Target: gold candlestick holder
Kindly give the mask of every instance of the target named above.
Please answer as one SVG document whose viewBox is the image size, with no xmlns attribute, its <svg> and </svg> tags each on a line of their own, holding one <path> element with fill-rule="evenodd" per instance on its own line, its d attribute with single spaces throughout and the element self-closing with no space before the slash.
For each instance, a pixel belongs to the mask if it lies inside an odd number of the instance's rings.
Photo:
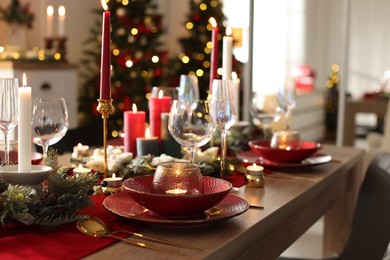
<svg viewBox="0 0 390 260">
<path fill-rule="evenodd" d="M 109 117 L 109 115 L 113 113 L 114 112 L 114 108 L 112 104 L 113 99 L 98 99 L 98 103 L 97 110 L 102 116 L 103 122 L 103 139 L 104 159 L 104 170 L 103 175 L 104 173 L 104 178 L 107 178 L 107 142 L 108 130 L 107 121 Z"/>
</svg>

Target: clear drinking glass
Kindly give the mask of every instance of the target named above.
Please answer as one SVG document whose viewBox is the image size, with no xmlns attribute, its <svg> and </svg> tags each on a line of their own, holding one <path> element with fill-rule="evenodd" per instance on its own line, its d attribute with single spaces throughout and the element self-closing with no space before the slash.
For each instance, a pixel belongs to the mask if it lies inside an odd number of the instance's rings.
<svg viewBox="0 0 390 260">
<path fill-rule="evenodd" d="M 255 91 L 254 93 L 253 91 L 251 99 L 251 115 L 255 118 L 259 120 L 263 128 L 264 134 L 264 140 L 270 140 L 272 136 L 270 129 L 270 124 L 279 120 L 281 115 L 281 109 L 279 105 L 277 94 L 258 95 Z"/>
<path fill-rule="evenodd" d="M 192 102 L 199 99 L 199 89 L 198 80 L 197 76 L 193 75 L 181 75 L 180 80 L 179 91 L 179 95 L 178 99 L 184 101 Z"/>
<path fill-rule="evenodd" d="M 43 148 L 43 158 L 45 159 L 47 155 L 48 146 L 56 143 L 63 138 L 67 131 L 69 125 L 68 120 L 68 113 L 66 104 L 64 98 L 36 98 L 33 102 L 32 127 L 32 134 L 33 142 Z"/>
<path fill-rule="evenodd" d="M 221 135 L 221 179 L 225 170 L 225 164 L 227 145 L 226 141 L 227 133 L 231 126 L 233 125 L 237 118 L 237 116 L 233 99 L 232 89 L 234 84 L 232 80 L 213 80 L 212 91 L 210 104 L 211 116 L 217 129 L 220 131 Z"/>
<path fill-rule="evenodd" d="M 178 143 L 189 148 L 191 152 L 191 162 L 194 163 L 196 148 L 205 145 L 211 138 L 214 132 L 214 127 L 210 117 L 209 110 L 210 112 L 208 100 L 198 100 L 191 103 L 184 101 L 174 100 L 169 115 L 169 120 L 168 127 L 169 131 Z"/>
<path fill-rule="evenodd" d="M 14 78 L 0 78 L 0 128 L 4 135 L 5 148 L 4 157 L 4 162 L 7 166 L 9 163 L 9 142 L 8 135 L 11 130 L 14 129 L 18 122 L 18 79 Z"/>
<path fill-rule="evenodd" d="M 278 96 L 279 105 L 285 114 L 285 118 L 286 130 L 290 130 L 290 118 L 292 110 L 296 107 L 296 92 L 295 83 L 294 79 L 286 79 L 286 80 L 283 86 L 279 89 Z"/>
</svg>

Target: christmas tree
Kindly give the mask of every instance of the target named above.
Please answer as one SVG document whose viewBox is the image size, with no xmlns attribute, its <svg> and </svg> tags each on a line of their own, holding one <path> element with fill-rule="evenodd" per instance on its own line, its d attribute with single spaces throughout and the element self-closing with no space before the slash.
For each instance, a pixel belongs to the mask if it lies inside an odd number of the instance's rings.
<svg viewBox="0 0 390 260">
<path fill-rule="evenodd" d="M 157 5 L 153 0 L 111 1 L 107 2 L 111 16 L 111 63 L 112 67 L 111 76 L 111 93 L 115 110 L 108 120 L 110 136 L 115 137 L 123 127 L 123 112 L 131 109 L 134 102 L 139 110 L 148 111 L 147 95 L 153 85 L 160 85 L 163 78 L 163 68 L 168 63 L 167 52 L 162 49 L 160 38 L 162 34 L 162 16 L 157 13 Z M 93 124 L 100 119 L 100 115 L 96 110 L 99 93 L 100 54 L 101 42 L 101 20 L 102 10 L 96 10 L 97 17 L 89 38 L 86 43 L 86 49 L 82 60 L 83 70 L 82 74 L 83 84 L 79 94 L 79 102 L 80 124 Z"/>
<path fill-rule="evenodd" d="M 211 38 L 211 31 L 213 27 L 209 20 L 212 16 L 216 21 L 219 29 L 218 40 L 218 55 L 219 59 L 218 63 L 220 68 L 222 65 L 222 38 L 225 33 L 227 24 L 227 20 L 222 11 L 222 3 L 218 0 L 189 0 L 190 11 L 184 24 L 189 32 L 189 36 L 180 38 L 179 41 L 182 47 L 182 52 L 170 62 L 171 67 L 170 70 L 170 85 L 179 85 L 178 79 L 181 74 L 194 74 L 198 76 L 200 94 L 200 98 L 205 99 L 209 88 L 210 68 L 210 57 L 212 45 Z M 233 56 L 233 70 L 240 76 L 241 65 Z"/>
</svg>

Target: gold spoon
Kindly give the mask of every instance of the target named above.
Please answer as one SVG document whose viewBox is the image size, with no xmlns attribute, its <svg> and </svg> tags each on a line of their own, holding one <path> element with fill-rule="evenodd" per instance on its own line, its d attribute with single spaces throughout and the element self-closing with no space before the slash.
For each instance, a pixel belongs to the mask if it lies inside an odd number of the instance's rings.
<svg viewBox="0 0 390 260">
<path fill-rule="evenodd" d="M 99 218 L 94 216 L 92 216 L 90 220 L 95 221 L 102 226 L 102 230 L 103 229 L 107 232 L 112 234 L 117 233 L 126 233 L 137 237 L 143 239 L 155 242 L 173 246 L 196 250 L 200 250 L 202 249 L 198 248 L 181 243 L 169 241 L 154 237 L 144 235 L 140 233 L 134 232 L 127 230 L 114 230 L 111 228 Z"/>
<path fill-rule="evenodd" d="M 128 244 L 157 251 L 166 253 L 176 255 L 184 256 L 184 254 L 180 253 L 179 252 L 150 245 L 144 244 L 146 243 L 132 241 L 118 236 L 114 235 L 103 227 L 101 224 L 94 220 L 90 219 L 85 219 L 87 220 L 82 220 L 78 222 L 77 221 L 77 226 L 78 230 L 82 232 L 84 234 L 95 237 L 111 237 L 119 240 Z"/>
</svg>

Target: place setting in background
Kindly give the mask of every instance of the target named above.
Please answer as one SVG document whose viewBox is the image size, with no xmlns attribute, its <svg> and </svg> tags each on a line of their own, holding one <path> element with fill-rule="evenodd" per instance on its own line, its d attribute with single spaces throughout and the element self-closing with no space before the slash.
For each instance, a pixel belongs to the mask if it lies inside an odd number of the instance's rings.
<svg viewBox="0 0 390 260">
<path fill-rule="evenodd" d="M 304 169 L 308 169 L 312 167 L 327 163 L 332 160 L 331 156 L 320 152 L 321 148 L 321 144 L 313 141 L 302 140 L 299 132 L 290 129 L 290 116 L 296 105 L 296 95 L 295 82 L 290 79 L 286 79 L 283 85 L 279 89 L 277 93 L 260 96 L 256 93 L 252 93 L 251 112 L 252 116 L 260 122 L 264 132 L 263 139 L 257 139 L 247 142 L 251 151 L 244 151 L 236 156 L 241 159 L 246 163 L 256 163 L 268 169 L 288 171 L 294 171 Z M 279 121 L 284 114 L 284 130 L 280 130 L 273 132 L 270 127 L 271 123 Z"/>
</svg>

